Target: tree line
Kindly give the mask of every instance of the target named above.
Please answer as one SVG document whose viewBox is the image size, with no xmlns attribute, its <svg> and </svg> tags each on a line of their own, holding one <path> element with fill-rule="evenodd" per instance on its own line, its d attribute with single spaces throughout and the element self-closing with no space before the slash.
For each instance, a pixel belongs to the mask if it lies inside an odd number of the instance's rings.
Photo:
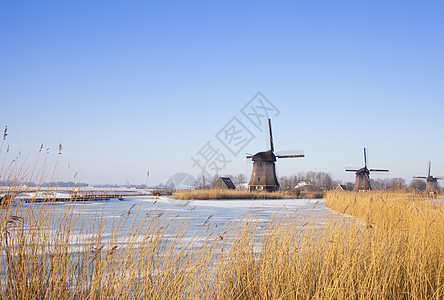
<svg viewBox="0 0 444 300">
<path fill-rule="evenodd" d="M 295 189 L 311 191 L 325 191 L 334 189 L 340 185 L 347 190 L 353 190 L 355 183 L 350 181 L 346 182 L 334 179 L 330 173 L 319 171 L 310 171 L 302 172 L 288 176 L 280 176 L 278 180 L 280 184 L 280 189 L 284 191 L 290 191 Z M 426 187 L 426 181 L 422 179 L 413 179 L 408 185 L 405 179 L 401 178 L 385 178 L 383 179 L 370 179 L 371 185 L 374 190 L 410 190 L 423 191 Z M 200 175 L 196 179 L 194 186 L 198 189 L 204 189 L 211 188 L 220 177 L 219 175 L 211 176 Z M 235 175 L 227 175 L 221 177 L 229 177 L 238 189 L 247 188 L 249 178 L 243 174 L 239 174 Z"/>
</svg>

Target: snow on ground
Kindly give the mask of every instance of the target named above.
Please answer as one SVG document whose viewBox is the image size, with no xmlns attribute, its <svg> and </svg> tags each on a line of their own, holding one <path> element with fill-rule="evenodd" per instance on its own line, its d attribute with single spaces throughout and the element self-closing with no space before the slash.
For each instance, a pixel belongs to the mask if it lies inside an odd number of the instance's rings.
<svg viewBox="0 0 444 300">
<path fill-rule="evenodd" d="M 72 233 L 71 242 L 73 246 L 87 244 L 96 235 L 99 218 L 104 225 L 103 242 L 105 243 L 110 240 L 113 227 L 124 218 L 128 218 L 118 237 L 118 243 L 123 244 L 127 235 L 132 231 L 131 223 L 140 224 L 145 217 L 162 218 L 165 224 L 171 222 L 168 236 L 173 237 L 179 230 L 186 229 L 184 240 L 199 238 L 200 234 L 213 230 L 217 234 L 224 231 L 231 224 L 241 224 L 248 220 L 256 223 L 256 228 L 263 231 L 274 215 L 282 214 L 295 219 L 302 216 L 301 220 L 308 215 L 310 219 L 317 219 L 319 225 L 325 223 L 327 217 L 335 213 L 325 207 L 323 199 L 304 199 L 230 200 L 176 200 L 171 197 L 138 196 L 125 198 L 121 200 L 115 199 L 104 201 L 53 203 L 41 203 L 33 204 L 21 203 L 17 206 L 17 210 L 27 206 L 32 209 L 38 210 L 42 208 L 49 209 L 56 220 L 71 212 L 78 218 L 78 224 Z M 40 230 L 48 230 L 55 233 L 58 228 L 46 228 Z"/>
</svg>

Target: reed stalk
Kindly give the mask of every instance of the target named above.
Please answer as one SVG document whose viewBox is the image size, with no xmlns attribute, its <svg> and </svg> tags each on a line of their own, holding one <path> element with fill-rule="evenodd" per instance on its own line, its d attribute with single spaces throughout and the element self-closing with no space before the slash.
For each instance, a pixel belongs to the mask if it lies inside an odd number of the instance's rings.
<svg viewBox="0 0 444 300">
<path fill-rule="evenodd" d="M 287 198 L 289 197 L 288 193 L 282 192 L 251 192 L 247 190 L 217 189 L 202 189 L 198 190 L 190 190 L 178 191 L 174 193 L 174 198 L 178 200 L 198 200 L 221 199 L 276 199 Z"/>
</svg>

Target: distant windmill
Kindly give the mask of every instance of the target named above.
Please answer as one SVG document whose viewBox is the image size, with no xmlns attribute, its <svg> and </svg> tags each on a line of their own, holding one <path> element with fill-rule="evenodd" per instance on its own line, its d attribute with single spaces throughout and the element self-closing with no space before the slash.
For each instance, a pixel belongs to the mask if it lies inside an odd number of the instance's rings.
<svg viewBox="0 0 444 300">
<path fill-rule="evenodd" d="M 412 178 L 421 179 L 426 179 L 426 191 L 431 192 L 438 192 L 440 189 L 439 185 L 437 181 L 443 179 L 443 177 L 435 177 L 431 175 L 431 161 L 429 161 L 428 164 L 428 176 L 426 177 L 417 176 Z"/>
<path fill-rule="evenodd" d="M 279 189 L 279 185 L 276 174 L 275 166 L 276 158 L 293 158 L 304 157 L 304 154 L 288 154 L 288 153 L 280 155 L 274 153 L 274 147 L 272 133 L 271 123 L 271 119 L 268 119 L 270 140 L 270 150 L 257 153 L 253 155 L 248 155 L 247 158 L 251 158 L 253 162 L 253 166 L 252 175 L 248 186 L 250 191 L 260 191 L 265 190 L 270 192 L 275 191 Z"/>
<path fill-rule="evenodd" d="M 372 188 L 370 182 L 370 177 L 369 179 L 370 172 L 387 172 L 390 170 L 380 169 L 368 169 L 367 166 L 367 159 L 366 148 L 364 148 L 364 167 L 359 169 L 346 169 L 346 172 L 347 171 L 355 172 L 356 176 L 356 179 L 354 189 L 356 191 L 362 191 L 371 190 Z"/>
</svg>

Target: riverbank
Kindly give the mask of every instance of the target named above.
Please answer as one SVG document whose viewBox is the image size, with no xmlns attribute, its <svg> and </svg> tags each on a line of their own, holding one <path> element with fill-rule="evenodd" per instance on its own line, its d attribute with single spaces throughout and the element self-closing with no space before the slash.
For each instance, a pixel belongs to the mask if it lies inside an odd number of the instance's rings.
<svg viewBox="0 0 444 300">
<path fill-rule="evenodd" d="M 199 200 L 222 199 L 275 199 L 298 198 L 304 198 L 309 199 L 322 198 L 325 193 L 323 192 L 312 192 L 308 191 L 294 192 L 279 191 L 275 192 L 249 192 L 248 190 L 214 189 L 201 189 L 199 190 L 194 190 L 178 191 L 174 193 L 174 198 L 178 200 Z"/>
<path fill-rule="evenodd" d="M 289 195 L 283 192 L 249 192 L 248 190 L 218 189 L 201 189 L 199 190 L 194 190 L 178 191 L 174 193 L 174 198 L 178 200 L 198 200 L 221 199 L 278 199 L 289 198 Z"/>
</svg>

